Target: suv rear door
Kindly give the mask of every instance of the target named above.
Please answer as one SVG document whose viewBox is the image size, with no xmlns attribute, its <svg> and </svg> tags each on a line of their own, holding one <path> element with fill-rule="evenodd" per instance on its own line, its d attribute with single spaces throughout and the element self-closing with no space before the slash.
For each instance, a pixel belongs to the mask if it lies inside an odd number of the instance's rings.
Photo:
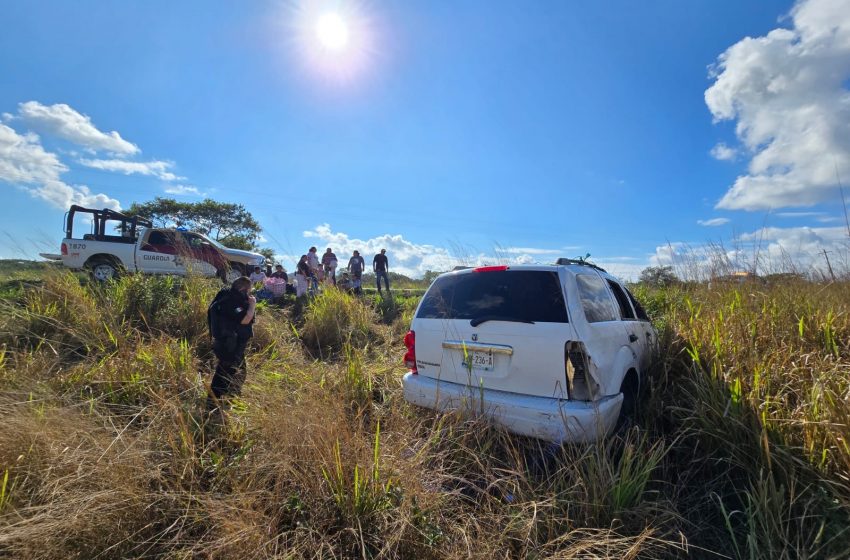
<svg viewBox="0 0 850 560">
<path fill-rule="evenodd" d="M 418 374 L 476 388 L 492 389 L 546 397 L 566 398 L 565 373 L 565 343 L 574 336 L 568 318 L 561 278 L 557 270 L 511 269 L 504 267 L 482 267 L 478 269 L 443 275 L 434 282 L 422 300 L 413 323 L 415 333 Z"/>
<path fill-rule="evenodd" d="M 577 340 L 584 344 L 588 356 L 596 366 L 597 381 L 602 387 L 603 394 L 612 394 L 617 388 L 607 387 L 608 381 L 615 374 L 613 370 L 618 353 L 622 347 L 629 344 L 628 334 L 623 325 L 606 281 L 595 270 L 583 270 L 574 275 L 577 290 L 578 302 L 582 312 L 573 312 L 574 326 L 579 337 Z"/>
</svg>

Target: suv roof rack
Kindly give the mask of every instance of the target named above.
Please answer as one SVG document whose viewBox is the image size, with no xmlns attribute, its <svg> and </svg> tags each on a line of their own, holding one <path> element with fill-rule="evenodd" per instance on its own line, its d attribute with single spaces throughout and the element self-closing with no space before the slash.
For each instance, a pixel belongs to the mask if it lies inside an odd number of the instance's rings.
<svg viewBox="0 0 850 560">
<path fill-rule="evenodd" d="M 582 258 L 573 259 L 567 258 L 558 258 L 555 264 L 558 265 L 576 265 L 587 266 L 602 272 L 608 272 L 603 268 Z"/>
</svg>

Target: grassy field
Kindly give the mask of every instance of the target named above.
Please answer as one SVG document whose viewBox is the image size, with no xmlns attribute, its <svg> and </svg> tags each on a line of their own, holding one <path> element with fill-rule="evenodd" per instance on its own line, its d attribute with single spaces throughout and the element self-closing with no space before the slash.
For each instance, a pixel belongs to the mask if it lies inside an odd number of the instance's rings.
<svg viewBox="0 0 850 560">
<path fill-rule="evenodd" d="M 16 277 L 4 280 L 0 319 L 0 558 L 465 558 L 846 558 L 850 547 L 850 283 L 816 284 L 790 278 L 774 284 L 678 285 L 663 289 L 635 288 L 656 322 L 661 340 L 655 364 L 642 385 L 642 406 L 633 426 L 597 444 L 559 446 L 505 434 L 476 419 L 430 413 L 405 404 L 400 391 L 402 343 L 418 298 L 356 299 L 331 289 L 307 305 L 260 306 L 244 394 L 223 417 L 207 418 L 202 410 L 213 364 L 205 324 L 206 305 L 218 287 L 215 281 L 131 276 L 103 288 L 86 284 L 77 276 L 52 269 L 13 269 Z"/>
</svg>

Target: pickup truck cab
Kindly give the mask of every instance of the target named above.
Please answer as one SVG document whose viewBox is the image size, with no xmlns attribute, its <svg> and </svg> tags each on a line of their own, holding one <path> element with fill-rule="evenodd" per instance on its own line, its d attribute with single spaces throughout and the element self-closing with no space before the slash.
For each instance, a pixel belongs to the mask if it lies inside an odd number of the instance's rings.
<svg viewBox="0 0 850 560">
<path fill-rule="evenodd" d="M 411 403 L 436 410 L 458 410 L 484 415 L 515 433 L 556 441 L 585 442 L 603 437 L 614 428 L 623 409 L 634 409 L 641 377 L 649 365 L 657 335 L 642 307 L 623 284 L 600 268 L 584 261 L 561 259 L 553 265 L 487 266 L 446 273 L 435 279 L 418 306 L 405 341 L 408 350 L 404 360 L 409 370 L 403 378 L 404 398 Z"/>
<path fill-rule="evenodd" d="M 61 243 L 60 254 L 41 253 L 42 257 L 53 260 L 61 260 L 66 267 L 76 270 L 88 270 L 97 281 L 109 280 L 124 271 L 154 274 L 217 276 L 227 281 L 244 274 L 251 268 L 263 265 L 265 258 L 260 254 L 228 248 L 201 234 L 177 228 L 155 228 L 149 220 L 136 216 L 129 216 L 109 209 L 99 210 L 89 209 L 74 205 L 69 211 L 65 220 L 66 234 Z M 91 214 L 92 232 L 79 236 L 74 235 L 74 217 L 79 214 Z"/>
</svg>

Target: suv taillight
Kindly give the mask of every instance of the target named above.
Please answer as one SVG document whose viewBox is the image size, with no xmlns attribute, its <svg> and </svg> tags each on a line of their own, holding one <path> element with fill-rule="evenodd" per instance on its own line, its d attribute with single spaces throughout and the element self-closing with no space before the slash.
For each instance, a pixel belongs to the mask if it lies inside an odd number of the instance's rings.
<svg viewBox="0 0 850 560">
<path fill-rule="evenodd" d="M 590 400 L 586 376 L 587 364 L 586 356 L 581 345 L 571 342 L 567 342 L 565 346 L 565 367 L 566 379 L 568 390 L 568 398 L 571 400 L 586 401 Z"/>
<path fill-rule="evenodd" d="M 418 374 L 416 363 L 415 344 L 415 332 L 411 330 L 407 332 L 404 338 L 404 343 L 407 349 L 407 351 L 404 357 L 404 365 L 410 369 L 411 373 Z"/>
<path fill-rule="evenodd" d="M 66 256 L 68 255 L 68 249 L 67 244 L 63 242 L 61 245 L 60 251 L 61 255 Z"/>
</svg>

